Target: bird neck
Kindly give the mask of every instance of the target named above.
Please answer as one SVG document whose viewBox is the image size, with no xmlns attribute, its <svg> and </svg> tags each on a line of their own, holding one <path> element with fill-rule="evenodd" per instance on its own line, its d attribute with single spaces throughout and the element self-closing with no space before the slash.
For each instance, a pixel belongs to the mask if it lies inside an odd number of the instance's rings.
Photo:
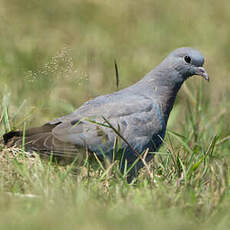
<svg viewBox="0 0 230 230">
<path fill-rule="evenodd" d="M 161 109 L 162 113 L 164 117 L 165 124 L 167 124 L 168 119 L 171 111 L 175 102 L 176 96 L 179 89 L 179 88 L 176 89 L 164 88 L 163 87 L 155 94 L 154 98 L 158 103 Z M 155 99 L 156 98 L 158 99 Z"/>
<path fill-rule="evenodd" d="M 159 105 L 161 109 L 162 114 L 164 118 L 165 124 L 167 124 L 168 118 L 171 111 L 173 107 L 176 97 L 177 94 L 183 83 L 183 80 L 177 80 L 179 81 L 172 80 L 173 76 L 177 75 L 177 79 L 184 79 L 182 77 L 178 78 L 178 72 L 177 72 L 173 70 L 169 70 L 165 69 L 165 72 L 160 71 L 162 72 L 157 71 L 157 67 L 156 69 L 147 74 L 139 83 L 143 85 L 144 93 L 145 94 L 152 97 L 153 101 Z M 169 76 L 166 79 L 165 76 Z M 163 80 L 162 76 L 164 76 Z"/>
</svg>

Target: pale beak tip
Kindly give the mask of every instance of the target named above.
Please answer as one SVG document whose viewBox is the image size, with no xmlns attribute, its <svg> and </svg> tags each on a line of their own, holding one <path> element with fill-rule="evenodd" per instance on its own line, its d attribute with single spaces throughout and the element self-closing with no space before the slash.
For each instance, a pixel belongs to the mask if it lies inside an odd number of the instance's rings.
<svg viewBox="0 0 230 230">
<path fill-rule="evenodd" d="M 203 77 L 205 78 L 205 80 L 209 82 L 210 80 L 209 76 L 207 75 Z"/>
<path fill-rule="evenodd" d="M 202 76 L 205 80 L 209 82 L 210 80 L 210 79 L 207 72 L 203 67 L 199 67 L 198 70 L 197 75 L 198 75 Z"/>
</svg>

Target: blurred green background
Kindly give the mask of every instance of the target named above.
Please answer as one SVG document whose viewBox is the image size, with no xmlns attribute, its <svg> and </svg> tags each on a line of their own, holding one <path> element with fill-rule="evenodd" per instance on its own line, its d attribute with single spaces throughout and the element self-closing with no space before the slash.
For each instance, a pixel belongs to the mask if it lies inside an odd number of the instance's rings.
<svg viewBox="0 0 230 230">
<path fill-rule="evenodd" d="M 8 92 L 11 100 L 10 113 L 14 113 L 21 105 L 17 120 L 23 120 L 24 114 L 30 114 L 29 119 L 34 126 L 67 113 L 71 111 L 85 101 L 98 95 L 116 91 L 114 64 L 114 58 L 118 62 L 120 78 L 120 88 L 124 88 L 137 81 L 158 64 L 170 51 L 182 46 L 190 46 L 196 48 L 202 52 L 206 58 L 206 67 L 212 81 L 208 84 L 197 77 L 187 82 L 189 88 L 202 84 L 207 99 L 211 101 L 210 108 L 220 106 L 220 100 L 226 102 L 230 94 L 230 83 L 228 77 L 230 70 L 230 48 L 229 44 L 230 30 L 230 5 L 227 0 L 219 2 L 214 0 L 198 1 L 152 1 L 148 0 L 138 1 L 125 0 L 115 2 L 111 0 L 98 1 L 74 0 L 61 1 L 57 0 L 19 0 L 4 1 L 0 0 L 0 88 L 2 96 Z M 183 108 L 185 101 L 186 95 L 182 88 L 177 102 Z M 170 126 L 174 123 L 177 116 L 172 115 Z M 12 125 L 19 127 L 22 123 Z M 177 112 L 177 106 L 173 114 Z"/>
<path fill-rule="evenodd" d="M 186 82 L 178 94 L 177 100 L 170 117 L 168 130 L 177 131 L 183 137 L 169 132 L 163 146 L 152 162 L 151 169 L 154 175 L 154 181 L 149 181 L 148 173 L 144 170 L 139 176 L 135 185 L 128 185 L 115 168 L 110 175 L 105 173 L 101 169 L 84 171 L 76 178 L 70 173 L 71 169 L 51 165 L 36 158 L 25 158 L 15 150 L 8 151 L 0 146 L 0 225 L 8 229 L 61 229 L 152 229 L 158 226 L 162 229 L 209 229 L 229 229 L 230 171 L 229 143 L 230 83 L 229 79 L 230 67 L 230 1 L 200 0 L 187 1 L 183 0 L 156 1 L 144 0 L 140 1 L 128 0 L 118 1 L 102 0 L 0 0 L 0 107 L 1 135 L 8 129 L 23 127 L 25 120 L 28 126 L 41 124 L 72 111 L 84 102 L 99 95 L 117 91 L 115 78 L 114 59 L 118 62 L 120 81 L 120 89 L 135 83 L 158 64 L 170 51 L 183 46 L 190 46 L 200 50 L 206 58 L 205 65 L 211 79 L 209 83 L 198 77 L 194 77 Z M 6 121 L 8 108 L 10 126 Z M 26 194 L 36 194 L 32 198 Z"/>
</svg>

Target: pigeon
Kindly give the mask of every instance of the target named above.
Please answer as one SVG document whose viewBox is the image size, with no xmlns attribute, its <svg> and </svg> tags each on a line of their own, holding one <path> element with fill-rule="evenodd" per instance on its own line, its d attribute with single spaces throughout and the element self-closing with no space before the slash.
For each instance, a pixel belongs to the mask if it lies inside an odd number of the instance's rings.
<svg viewBox="0 0 230 230">
<path fill-rule="evenodd" d="M 138 82 L 126 88 L 110 94 L 99 96 L 86 102 L 72 113 L 53 120 L 40 127 L 31 128 L 24 131 L 12 131 L 3 135 L 4 144 L 8 147 L 14 146 L 21 147 L 24 143 L 24 150 L 31 152 L 36 152 L 42 155 L 51 155 L 60 160 L 66 160 L 71 163 L 75 158 L 84 159 L 87 154 L 101 158 L 106 157 L 112 161 L 114 158 L 115 148 L 118 149 L 122 156 L 120 159 L 120 167 L 122 174 L 130 168 L 127 177 L 128 182 L 131 182 L 138 173 L 139 169 L 143 167 L 144 163 L 141 157 L 148 150 L 144 161 L 149 162 L 160 147 L 165 137 L 167 122 L 178 92 L 185 80 L 194 75 L 202 76 L 205 80 L 209 81 L 208 74 L 203 66 L 204 62 L 204 57 L 198 50 L 188 47 L 183 47 L 175 50 L 168 55 L 161 63 L 148 73 Z"/>
</svg>

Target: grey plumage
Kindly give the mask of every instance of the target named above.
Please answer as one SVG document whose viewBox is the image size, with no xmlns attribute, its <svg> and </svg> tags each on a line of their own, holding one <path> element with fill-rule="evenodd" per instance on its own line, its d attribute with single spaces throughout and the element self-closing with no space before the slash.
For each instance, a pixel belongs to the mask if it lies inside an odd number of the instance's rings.
<svg viewBox="0 0 230 230">
<path fill-rule="evenodd" d="M 185 80 L 191 76 L 195 75 L 199 75 L 209 80 L 207 73 L 203 67 L 204 61 L 203 55 L 198 51 L 192 48 L 186 47 L 175 50 L 166 57 L 161 64 L 147 74 L 145 77 L 135 84 L 129 87 L 111 94 L 100 96 L 85 103 L 71 114 L 56 119 L 48 123 L 41 127 L 27 130 L 25 139 L 27 151 L 36 151 L 42 154 L 48 154 L 52 153 L 61 158 L 74 157 L 81 152 L 86 149 L 91 153 L 95 152 L 99 156 L 104 154 L 112 158 L 112 154 L 115 140 L 118 136 L 111 128 L 107 127 L 103 116 L 112 124 L 137 152 L 141 154 L 145 149 L 149 148 L 150 153 L 158 150 L 164 138 L 169 115 L 173 106 L 178 91 Z M 22 135 L 21 131 L 12 131 L 3 136 L 6 146 L 21 145 Z M 135 161 L 137 157 L 129 146 L 123 141 L 121 141 L 121 148 L 125 153 L 121 169 L 124 170 L 124 163 L 126 159 L 129 167 Z M 136 172 L 143 166 L 140 160 L 136 165 Z M 130 171 L 129 182 L 135 174 L 134 169 Z M 151 159 L 153 155 L 149 153 L 147 160 Z"/>
</svg>

